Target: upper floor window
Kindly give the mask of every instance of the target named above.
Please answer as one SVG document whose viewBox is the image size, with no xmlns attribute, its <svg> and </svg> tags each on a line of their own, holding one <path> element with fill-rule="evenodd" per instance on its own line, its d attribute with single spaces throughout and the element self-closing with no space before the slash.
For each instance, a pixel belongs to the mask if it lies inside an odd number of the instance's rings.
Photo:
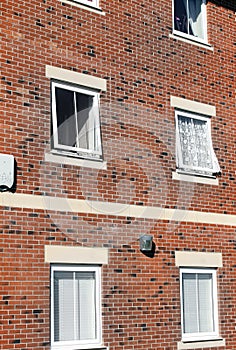
<svg viewBox="0 0 236 350">
<path fill-rule="evenodd" d="M 207 175 L 211 176 L 221 171 L 213 148 L 211 136 L 211 129 L 210 118 L 206 116 L 198 115 L 177 110 L 175 114 L 176 118 L 176 144 L 177 168 L 184 172 L 196 173 L 200 175 Z"/>
<path fill-rule="evenodd" d="M 198 41 L 205 42 L 207 41 L 206 20 L 206 0 L 173 0 L 173 7 L 174 5 L 173 14 L 173 23 L 174 33 Z"/>
<path fill-rule="evenodd" d="M 52 145 L 53 149 L 69 155 L 75 155 L 82 158 L 91 159 L 102 159 L 102 154 L 101 139 L 99 113 L 99 92 L 95 90 L 61 82 L 56 81 L 52 81 Z"/>
</svg>

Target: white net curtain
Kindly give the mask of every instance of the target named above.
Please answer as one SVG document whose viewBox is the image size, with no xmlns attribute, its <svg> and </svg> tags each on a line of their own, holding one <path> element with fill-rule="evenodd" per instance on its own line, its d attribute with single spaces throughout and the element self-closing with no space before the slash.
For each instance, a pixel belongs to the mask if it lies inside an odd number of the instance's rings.
<svg viewBox="0 0 236 350">
<path fill-rule="evenodd" d="M 182 115 L 178 115 L 177 121 L 178 143 L 177 147 L 179 151 L 177 155 L 179 158 L 179 167 L 185 169 L 205 172 L 216 173 L 220 172 L 220 168 L 214 152 L 211 139 L 210 126 L 209 121 L 202 119 L 197 119 Z"/>
</svg>

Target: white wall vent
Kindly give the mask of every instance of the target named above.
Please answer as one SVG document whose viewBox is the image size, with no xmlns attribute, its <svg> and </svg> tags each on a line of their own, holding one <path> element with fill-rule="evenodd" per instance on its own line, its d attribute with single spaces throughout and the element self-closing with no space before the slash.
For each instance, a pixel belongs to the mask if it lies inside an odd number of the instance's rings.
<svg viewBox="0 0 236 350">
<path fill-rule="evenodd" d="M 8 190 L 12 188 L 14 183 L 14 157 L 11 155 L 4 154 L 0 154 L 0 192 L 3 192 Z"/>
</svg>

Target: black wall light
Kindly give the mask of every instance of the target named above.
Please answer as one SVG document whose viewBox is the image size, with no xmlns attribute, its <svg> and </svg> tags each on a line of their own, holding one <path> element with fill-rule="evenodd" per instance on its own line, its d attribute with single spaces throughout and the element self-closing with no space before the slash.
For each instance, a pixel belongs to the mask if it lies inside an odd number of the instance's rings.
<svg viewBox="0 0 236 350">
<path fill-rule="evenodd" d="M 140 251 L 144 252 L 148 252 L 152 251 L 153 247 L 153 236 L 151 235 L 144 235 L 139 238 Z"/>
</svg>

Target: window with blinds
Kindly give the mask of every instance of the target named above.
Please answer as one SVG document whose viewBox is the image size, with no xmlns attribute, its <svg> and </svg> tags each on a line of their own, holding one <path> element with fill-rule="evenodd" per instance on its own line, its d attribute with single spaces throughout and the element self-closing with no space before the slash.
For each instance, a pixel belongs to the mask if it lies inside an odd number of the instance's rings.
<svg viewBox="0 0 236 350">
<path fill-rule="evenodd" d="M 202 340 L 213 339 L 218 336 L 218 323 L 217 300 L 216 269 L 190 269 L 186 268 L 180 270 L 181 280 L 181 296 L 182 330 L 182 336 L 183 340 Z"/>
<path fill-rule="evenodd" d="M 77 346 L 87 344 L 95 345 L 101 343 L 101 323 L 100 319 L 101 315 L 100 308 L 100 268 L 88 266 L 52 266 L 51 282 L 52 316 L 52 349 L 58 349 L 66 347 L 66 349 L 73 349 Z"/>
<path fill-rule="evenodd" d="M 68 155 L 89 159 L 102 159 L 102 152 L 99 109 L 99 94 L 97 91 L 76 86 L 56 81 L 52 81 L 51 86 L 52 112 L 52 140 L 51 144 L 53 149 Z"/>
</svg>

